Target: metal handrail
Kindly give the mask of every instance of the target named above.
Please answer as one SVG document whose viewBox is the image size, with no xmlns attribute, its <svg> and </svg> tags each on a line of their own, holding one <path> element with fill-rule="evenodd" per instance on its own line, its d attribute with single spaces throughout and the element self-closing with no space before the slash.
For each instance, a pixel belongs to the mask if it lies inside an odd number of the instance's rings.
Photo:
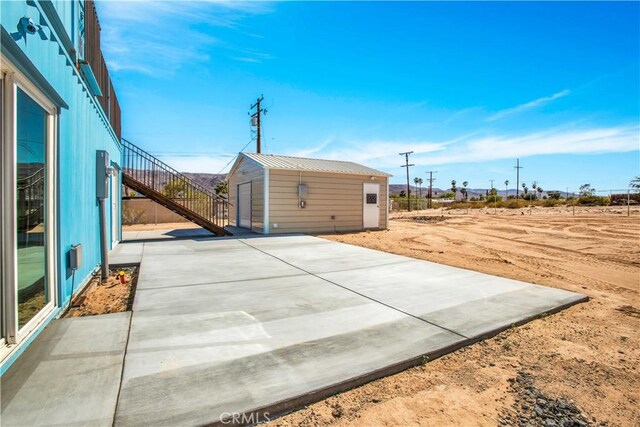
<svg viewBox="0 0 640 427">
<path fill-rule="evenodd" d="M 171 167 L 154 156 L 125 139 L 122 139 L 123 159 L 122 172 L 145 189 L 149 189 L 153 192 L 162 194 L 174 203 L 219 227 L 228 226 L 228 200 L 212 192 Z M 189 217 L 182 212 L 183 216 Z"/>
</svg>

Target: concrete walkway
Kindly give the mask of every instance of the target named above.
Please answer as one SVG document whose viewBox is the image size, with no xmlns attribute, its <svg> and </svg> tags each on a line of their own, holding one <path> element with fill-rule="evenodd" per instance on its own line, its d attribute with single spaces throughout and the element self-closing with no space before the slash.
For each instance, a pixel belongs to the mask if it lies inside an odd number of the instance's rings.
<svg viewBox="0 0 640 427">
<path fill-rule="evenodd" d="M 159 241 L 120 244 L 111 256 L 121 262 L 142 262 L 123 368 L 117 407 L 113 421 L 116 425 L 199 425 L 217 422 L 236 413 L 248 414 L 244 421 L 256 421 L 256 414 L 273 415 L 420 363 L 425 355 L 433 358 L 518 323 L 587 299 L 581 295 L 306 236 L 283 236 Z M 41 413 L 57 410 L 52 396 L 23 394 L 21 407 L 42 407 Z M 3 413 L 21 420 L 12 400 L 5 409 L 3 381 Z M 89 369 L 81 371 L 89 384 L 96 373 Z M 59 381 L 64 383 L 67 373 L 61 370 Z M 98 412 L 113 408 L 113 404 L 103 405 Z"/>
</svg>

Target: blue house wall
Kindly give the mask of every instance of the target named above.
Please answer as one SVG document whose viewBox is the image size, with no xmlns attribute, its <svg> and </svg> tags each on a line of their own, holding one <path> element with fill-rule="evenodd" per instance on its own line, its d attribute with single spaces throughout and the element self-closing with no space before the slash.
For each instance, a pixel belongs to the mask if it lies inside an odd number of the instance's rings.
<svg viewBox="0 0 640 427">
<path fill-rule="evenodd" d="M 78 18 L 78 1 L 2 1 L 0 8 L 0 22 L 3 30 L 12 36 L 13 41 L 69 107 L 60 109 L 58 116 L 57 159 L 57 234 L 56 251 L 57 275 L 55 284 L 57 291 L 57 313 L 68 304 L 72 291 L 78 292 L 100 265 L 100 235 L 99 212 L 96 190 L 96 150 L 106 150 L 113 165 L 119 167 L 121 160 L 120 142 L 100 105 L 89 91 L 86 82 L 76 67 L 67 47 L 63 45 L 64 34 L 59 34 L 60 29 L 65 31 L 67 40 L 77 40 Z M 68 252 L 73 244 L 83 244 L 83 266 L 72 274 L 68 264 Z M 21 18 L 27 16 L 42 27 L 38 34 L 19 37 L 17 26 Z M 113 239 L 111 235 L 112 214 L 111 199 L 107 199 L 107 223 L 110 247 Z M 0 373 L 4 372 L 24 348 L 16 348 L 13 354 L 2 362 Z M 60 21 L 56 25 L 50 18 L 53 9 Z M 3 42 L 2 48 L 3 52 L 10 47 Z M 121 198 L 120 185 L 115 196 Z M 118 225 L 121 215 L 117 212 Z"/>
</svg>

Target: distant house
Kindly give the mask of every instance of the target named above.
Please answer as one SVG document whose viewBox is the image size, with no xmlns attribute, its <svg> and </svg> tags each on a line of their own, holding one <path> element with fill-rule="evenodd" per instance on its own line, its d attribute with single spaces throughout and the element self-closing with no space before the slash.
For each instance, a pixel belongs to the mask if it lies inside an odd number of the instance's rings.
<svg viewBox="0 0 640 427">
<path fill-rule="evenodd" d="M 289 233 L 297 232 L 310 233 L 353 231 L 368 229 L 386 229 L 388 225 L 388 178 L 392 175 L 352 162 L 304 158 L 264 154 L 240 153 L 228 176 L 230 209 L 230 224 L 264 234 Z"/>
<path fill-rule="evenodd" d="M 67 306 L 72 292 L 79 292 L 100 263 L 100 217 L 97 199 L 101 192 L 107 208 L 104 220 L 108 248 L 120 240 L 120 107 L 100 49 L 100 28 L 92 1 L 64 1 L 26 0 L 21 1 L 3 1 L 0 10 L 1 39 L 0 80 L 2 152 L 0 156 L 0 197 L 2 209 L 0 219 L 1 303 L 0 320 L 0 374 L 4 372 L 38 333 Z M 82 245 L 81 265 L 72 268 L 70 253 L 74 245 Z"/>
</svg>

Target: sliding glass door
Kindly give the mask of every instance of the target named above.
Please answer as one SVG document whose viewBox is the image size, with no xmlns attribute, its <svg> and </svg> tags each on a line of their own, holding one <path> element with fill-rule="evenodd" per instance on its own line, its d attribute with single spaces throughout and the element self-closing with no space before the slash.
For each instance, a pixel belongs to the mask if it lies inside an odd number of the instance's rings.
<svg viewBox="0 0 640 427">
<path fill-rule="evenodd" d="M 18 86 L 16 101 L 16 134 L 17 138 L 16 153 L 16 190 L 17 280 L 18 328 L 22 328 L 30 320 L 41 311 L 51 299 L 46 285 L 48 277 L 46 253 L 48 220 L 46 211 L 47 201 L 46 181 L 47 159 L 46 152 L 48 131 L 47 126 L 48 113 Z"/>
<path fill-rule="evenodd" d="M 1 304 L 0 320 L 1 324 L 0 356 L 7 353 L 7 345 L 15 344 L 25 339 L 54 308 L 55 254 L 54 238 L 55 186 L 55 143 L 56 109 L 20 74 L 13 70 L 5 60 L 3 64 L 0 96 L 2 105 L 1 124 L 2 145 L 0 167 L 0 198 L 3 207 L 0 217 Z"/>
</svg>

